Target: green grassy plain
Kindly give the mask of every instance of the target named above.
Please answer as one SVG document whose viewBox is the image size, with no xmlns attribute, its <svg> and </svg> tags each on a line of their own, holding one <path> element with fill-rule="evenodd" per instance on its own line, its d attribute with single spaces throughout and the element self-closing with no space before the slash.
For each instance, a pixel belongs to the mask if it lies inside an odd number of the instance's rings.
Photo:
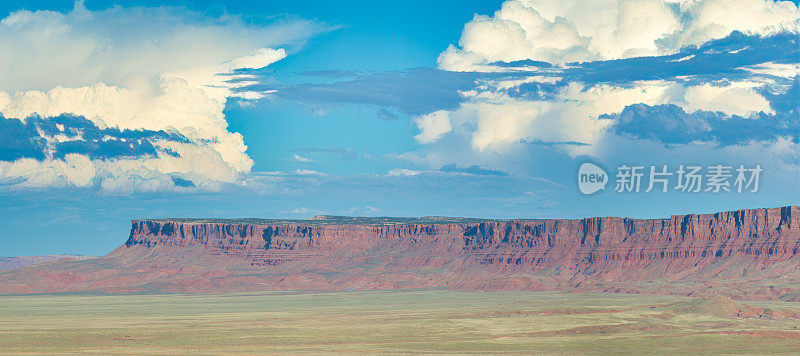
<svg viewBox="0 0 800 356">
<path fill-rule="evenodd" d="M 771 354 L 800 352 L 800 320 L 789 311 L 795 304 L 783 302 L 759 302 L 758 307 L 776 316 L 737 317 L 728 315 L 741 304 L 723 300 L 659 296 L 509 292 L 467 292 L 433 290 L 427 291 L 306 293 L 111 295 L 0 295 L 0 353 L 160 354 L 281 353 L 438 353 L 443 354 L 490 353 L 585 354 L 653 354 L 676 353 Z"/>
</svg>

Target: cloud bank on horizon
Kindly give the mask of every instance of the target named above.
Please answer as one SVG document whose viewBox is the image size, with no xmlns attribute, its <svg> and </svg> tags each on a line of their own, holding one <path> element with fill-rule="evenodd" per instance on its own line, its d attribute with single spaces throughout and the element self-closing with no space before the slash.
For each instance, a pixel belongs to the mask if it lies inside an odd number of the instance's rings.
<svg viewBox="0 0 800 356">
<path fill-rule="evenodd" d="M 363 155 L 350 148 L 304 148 L 287 155 L 299 168 L 282 172 L 252 172 L 254 162 L 240 133 L 229 131 L 224 109 L 233 104 L 275 98 L 308 104 L 352 104 L 378 108 L 376 117 L 389 122 L 408 115 L 417 132 L 408 138 L 415 146 L 376 159 L 385 161 L 369 174 L 352 178 L 367 187 L 400 181 L 427 187 L 434 180 L 466 181 L 470 177 L 523 186 L 523 180 L 566 191 L 567 175 L 547 170 L 589 157 L 613 164 L 628 159 L 664 165 L 684 156 L 700 161 L 770 162 L 790 176 L 800 161 L 800 55 L 800 10 L 793 2 L 765 0 L 603 0 L 584 2 L 545 0 L 507 0 L 494 15 L 477 15 L 465 25 L 457 44 L 442 50 L 436 67 L 377 73 L 327 73 L 321 82 L 275 83 L 263 68 L 286 59 L 312 36 L 329 29 L 323 25 L 291 17 L 256 25 L 235 16 L 212 18 L 180 8 L 123 8 L 89 11 L 79 1 L 71 12 L 17 11 L 0 21 L 0 41 L 18 50 L 0 58 L 0 183 L 14 188 L 93 187 L 109 192 L 221 190 L 228 186 L 248 187 L 255 181 L 283 181 L 285 190 L 298 190 L 305 184 L 339 184 L 348 177 L 311 168 L 326 154 L 354 162 Z M 559 198 L 548 194 L 546 205 Z"/>
</svg>

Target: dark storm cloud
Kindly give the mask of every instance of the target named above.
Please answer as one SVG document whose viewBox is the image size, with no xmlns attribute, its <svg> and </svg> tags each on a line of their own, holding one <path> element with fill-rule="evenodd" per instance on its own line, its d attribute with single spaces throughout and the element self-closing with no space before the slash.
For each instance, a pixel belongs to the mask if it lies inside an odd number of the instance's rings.
<svg viewBox="0 0 800 356">
<path fill-rule="evenodd" d="M 396 115 L 390 111 L 385 109 L 386 108 L 380 108 L 382 109 L 378 110 L 377 115 L 378 117 L 384 120 L 397 120 L 399 119 L 397 115 Z"/>
<path fill-rule="evenodd" d="M 647 139 L 669 144 L 684 144 L 694 142 L 709 142 L 724 146 L 761 141 L 772 141 L 780 137 L 791 137 L 796 143 L 800 135 L 800 116 L 797 115 L 797 111 L 779 112 L 774 115 L 760 114 L 751 118 L 729 115 L 719 112 L 699 111 L 688 113 L 678 106 L 672 105 L 664 105 L 650 106 L 643 104 L 636 104 L 627 107 L 619 115 L 607 115 L 606 117 L 614 116 L 618 119 L 613 128 L 613 132 L 619 135 L 637 139 Z"/>
<path fill-rule="evenodd" d="M 447 173 L 456 173 L 473 175 L 482 176 L 497 176 L 501 177 L 508 176 L 508 173 L 499 170 L 495 170 L 484 168 L 478 165 L 472 165 L 468 167 L 461 167 L 455 164 L 449 164 L 441 167 L 440 171 Z"/>
<path fill-rule="evenodd" d="M 0 161 L 12 161 L 21 158 L 26 158 L 43 159 L 47 141 L 39 136 L 34 125 L 29 125 L 17 119 L 5 119 L 0 114 Z"/>
<path fill-rule="evenodd" d="M 332 70 L 303 73 L 310 77 L 333 79 L 333 82 L 311 82 L 287 85 L 271 84 L 257 84 L 235 89 L 239 91 L 252 91 L 275 90 L 278 97 L 313 104 L 346 103 L 371 105 L 396 109 L 408 115 L 418 115 L 456 107 L 465 100 L 460 92 L 478 88 L 488 80 L 512 79 L 533 76 L 556 78 L 551 81 L 525 83 L 509 89 L 495 89 L 514 97 L 529 100 L 551 100 L 559 90 L 575 81 L 590 85 L 605 83 L 617 85 L 636 85 L 635 81 L 650 80 L 674 80 L 693 85 L 722 80 L 738 80 L 752 77 L 753 73 L 742 68 L 766 63 L 798 63 L 800 59 L 800 34 L 782 33 L 764 37 L 734 32 L 725 38 L 708 42 L 702 45 L 686 47 L 676 54 L 571 64 L 564 68 L 533 60 L 490 63 L 493 67 L 508 70 L 502 73 L 453 72 L 429 68 L 416 68 L 402 71 L 370 72 Z M 269 73 L 250 72 L 268 82 Z M 772 78 L 779 82 L 785 78 Z M 379 113 L 378 118 L 387 118 Z"/>
<path fill-rule="evenodd" d="M 53 117 L 32 116 L 24 120 L 0 118 L 0 161 L 11 161 L 22 158 L 31 158 L 41 160 L 50 155 L 54 158 L 63 158 L 66 154 L 75 153 L 85 155 L 93 159 L 105 159 L 119 157 L 136 157 L 155 156 L 159 153 L 153 144 L 154 140 L 166 140 L 180 142 L 189 142 L 186 138 L 179 134 L 162 131 L 138 130 L 120 130 L 116 128 L 100 128 L 84 117 L 69 115 L 61 115 Z M 175 155 L 174 152 L 160 151 L 164 153 Z"/>
<path fill-rule="evenodd" d="M 324 77 L 329 78 L 347 78 L 349 79 L 328 83 L 304 83 L 293 85 L 277 86 L 254 85 L 236 89 L 243 91 L 277 90 L 276 95 L 282 98 L 316 104 L 342 103 L 363 104 L 395 108 L 408 115 L 418 115 L 438 110 L 455 108 L 463 99 L 458 90 L 468 90 L 474 88 L 477 79 L 487 74 L 451 72 L 428 68 L 415 68 L 410 70 L 372 73 L 361 73 L 353 72 L 341 73 L 335 72 Z"/>
<path fill-rule="evenodd" d="M 693 142 L 713 142 L 722 146 L 740 144 L 755 141 L 770 141 L 782 137 L 789 137 L 796 141 L 800 138 L 800 78 L 795 78 L 791 86 L 783 93 L 766 95 L 775 114 L 760 113 L 748 118 L 716 112 L 702 111 L 688 113 L 676 105 L 661 105 L 651 106 L 643 104 L 637 104 L 626 107 L 620 114 L 605 115 L 601 118 L 617 120 L 612 129 L 615 134 L 633 138 L 653 140 L 668 144 L 683 144 Z"/>
<path fill-rule="evenodd" d="M 708 42 L 700 46 L 689 46 L 675 54 L 662 56 L 640 57 L 606 61 L 600 61 L 578 64 L 564 72 L 564 78 L 570 81 L 578 81 L 586 83 L 626 83 L 641 80 L 669 80 L 677 77 L 696 76 L 695 80 L 703 82 L 720 79 L 735 80 L 750 77 L 752 73 L 741 68 L 768 62 L 779 63 L 798 63 L 800 59 L 800 34 L 782 33 L 764 37 L 734 32 L 724 38 Z"/>
<path fill-rule="evenodd" d="M 708 42 L 700 46 L 692 46 L 684 48 L 679 52 L 671 55 L 628 58 L 624 59 L 571 64 L 565 69 L 543 67 L 541 63 L 533 61 L 525 61 L 502 63 L 501 67 L 522 69 L 531 66 L 537 66 L 545 70 L 536 74 L 560 78 L 554 83 L 542 83 L 538 82 L 526 83 L 507 91 L 509 96 L 529 100 L 551 100 L 557 91 L 572 82 L 578 82 L 591 85 L 598 84 L 628 85 L 635 86 L 637 81 L 654 80 L 666 80 L 682 82 L 687 85 L 699 85 L 715 81 L 732 81 L 743 80 L 754 77 L 753 73 L 743 68 L 768 63 L 784 63 L 795 64 L 800 62 L 800 34 L 788 33 L 781 33 L 765 37 L 734 32 L 725 38 Z M 780 85 L 791 85 L 791 79 L 770 77 Z"/>
</svg>

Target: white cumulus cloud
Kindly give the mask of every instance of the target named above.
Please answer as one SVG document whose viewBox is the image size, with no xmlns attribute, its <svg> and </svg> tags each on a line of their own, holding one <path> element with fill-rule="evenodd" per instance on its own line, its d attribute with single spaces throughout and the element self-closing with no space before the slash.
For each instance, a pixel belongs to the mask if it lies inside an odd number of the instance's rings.
<svg viewBox="0 0 800 356">
<path fill-rule="evenodd" d="M 0 44 L 12 50 L 4 52 L 0 60 L 0 113 L 7 119 L 15 118 L 23 121 L 32 114 L 44 117 L 66 114 L 83 116 L 100 128 L 176 132 L 190 142 L 162 143 L 156 146 L 180 156 L 166 154 L 151 158 L 91 160 L 71 161 L 49 157 L 38 164 L 26 161 L 1 163 L 5 180 L 18 177 L 30 184 L 45 186 L 63 181 L 75 186 L 83 186 L 92 181 L 68 172 L 69 165 L 82 166 L 100 181 L 116 177 L 116 183 L 100 184 L 104 188 L 130 183 L 142 187 L 141 180 L 120 179 L 128 172 L 147 181 L 171 182 L 170 175 L 197 176 L 192 182 L 233 182 L 237 174 L 249 172 L 253 164 L 247 153 L 241 134 L 229 131 L 223 111 L 229 98 L 258 99 L 266 93 L 236 90 L 253 82 L 248 74 L 234 73 L 237 69 L 265 67 L 286 57 L 288 50 L 326 28 L 318 24 L 298 19 L 285 19 L 266 24 L 252 24 L 232 15 L 212 18 L 181 8 L 128 8 L 116 6 L 105 10 L 87 10 L 80 0 L 70 12 L 18 10 L 0 21 Z"/>
<path fill-rule="evenodd" d="M 685 102 L 684 109 L 688 112 L 693 112 L 698 110 L 715 111 L 720 111 L 727 114 L 743 116 L 746 117 L 754 113 L 762 112 L 767 113 L 773 113 L 769 103 L 763 96 L 755 91 L 754 88 L 736 84 L 723 87 L 717 86 L 710 84 L 687 87 L 685 95 Z"/>
<path fill-rule="evenodd" d="M 397 168 L 388 171 L 386 176 L 413 176 L 418 175 L 422 172 L 419 171 L 402 168 Z"/>
<path fill-rule="evenodd" d="M 420 130 L 419 134 L 414 137 L 419 143 L 428 143 L 436 141 L 439 138 L 452 130 L 448 111 L 444 110 L 440 110 L 432 113 L 420 116 L 415 119 L 415 123 Z"/>
<path fill-rule="evenodd" d="M 529 100 L 513 97 L 502 91 L 496 91 L 503 84 L 485 85 L 483 89 L 465 93 L 465 100 L 458 108 L 448 111 L 439 111 L 417 118 L 417 125 L 421 132 L 416 138 L 421 144 L 436 145 L 436 139 L 446 132 L 463 141 L 476 152 L 508 153 L 529 141 L 554 144 L 560 149 L 571 155 L 595 153 L 595 146 L 607 133 L 607 128 L 615 122 L 610 119 L 603 119 L 601 115 L 619 113 L 629 105 L 641 103 L 648 105 L 674 104 L 691 113 L 699 110 L 716 111 L 747 117 L 757 112 L 772 113 L 769 102 L 755 90 L 758 83 L 736 82 L 719 85 L 706 84 L 688 85 L 672 81 L 654 80 L 617 85 L 607 84 L 591 85 L 573 82 L 560 89 L 555 96 L 546 100 Z M 436 125 L 437 120 L 445 120 L 446 124 Z M 451 140 L 443 145 L 453 145 Z"/>
<path fill-rule="evenodd" d="M 309 158 L 295 154 L 294 156 L 293 154 L 293 159 L 296 161 L 306 163 L 312 162 L 313 161 Z"/>
<path fill-rule="evenodd" d="M 785 31 L 797 31 L 800 26 L 800 9 L 790 1 L 754 0 L 708 0 L 692 1 L 646 0 L 604 0 L 582 1 L 540 0 L 507 0 L 493 16 L 478 15 L 464 27 L 458 46 L 451 46 L 439 56 L 439 66 L 444 69 L 458 71 L 483 71 L 500 70 L 489 64 L 500 61 L 538 60 L 558 64 L 676 53 L 683 46 L 701 44 L 714 39 L 722 38 L 734 31 L 762 35 Z"/>
</svg>

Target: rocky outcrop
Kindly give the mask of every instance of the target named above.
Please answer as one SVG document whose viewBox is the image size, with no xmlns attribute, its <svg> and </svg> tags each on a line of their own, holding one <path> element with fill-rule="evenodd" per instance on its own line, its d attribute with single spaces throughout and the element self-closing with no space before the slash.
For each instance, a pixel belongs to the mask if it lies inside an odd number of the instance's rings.
<svg viewBox="0 0 800 356">
<path fill-rule="evenodd" d="M 173 219 L 133 220 L 128 242 L 103 258 L 84 261 L 60 261 L 0 273 L 0 293 L 92 291 L 119 292 L 165 291 L 170 292 L 207 292 L 269 290 L 356 290 L 421 288 L 452 288 L 466 290 L 546 290 L 695 295 L 712 293 L 744 299 L 769 299 L 800 300 L 800 208 L 792 206 L 772 209 L 752 209 L 709 214 L 672 216 L 664 219 L 639 219 L 604 217 L 570 220 L 488 220 L 428 217 L 419 219 L 326 217 L 310 220 L 219 220 Z"/>
<path fill-rule="evenodd" d="M 166 246 L 179 248 L 199 245 L 207 254 L 237 256 L 257 265 L 268 265 L 335 254 L 358 255 L 370 250 L 429 252 L 430 256 L 459 258 L 482 265 L 492 265 L 502 270 L 535 270 L 550 267 L 578 266 L 583 268 L 612 269 L 623 263 L 630 264 L 649 263 L 655 261 L 673 261 L 679 266 L 734 257 L 771 262 L 792 259 L 800 250 L 800 208 L 792 206 L 782 208 L 741 210 L 712 214 L 678 215 L 665 219 L 639 219 L 603 217 L 574 220 L 491 220 L 473 223 L 375 225 L 355 223 L 344 224 L 295 222 L 276 224 L 194 221 L 134 220 L 126 246 Z"/>
</svg>

